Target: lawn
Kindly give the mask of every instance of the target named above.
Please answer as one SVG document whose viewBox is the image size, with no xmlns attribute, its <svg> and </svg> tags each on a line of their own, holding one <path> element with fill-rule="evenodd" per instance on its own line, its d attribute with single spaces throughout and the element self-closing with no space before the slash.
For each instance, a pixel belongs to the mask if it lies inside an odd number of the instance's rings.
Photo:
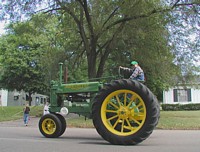
<svg viewBox="0 0 200 152">
<path fill-rule="evenodd" d="M 23 106 L 15 106 L 11 107 L 0 107 L 0 122 L 3 121 L 7 121 L 19 119 L 23 117 Z M 35 107 L 31 107 L 31 110 L 30 115 L 33 116 L 37 116 L 41 115 L 43 110 L 42 111 L 43 107 L 37 106 L 33 106 Z"/>
<path fill-rule="evenodd" d="M 176 129 L 187 130 L 185 129 L 195 130 L 200 129 L 200 111 L 161 111 L 160 115 L 160 119 L 158 125 L 157 124 L 157 129 Z M 0 122 L 3 121 L 8 121 L 22 118 L 23 114 L 22 111 L 23 107 L 19 106 L 20 107 L 0 107 Z M 93 127 L 93 125 L 92 120 L 88 119 L 85 120 L 85 118 L 81 116 L 75 115 L 75 116 L 70 114 L 66 117 L 67 119 L 67 126 L 70 127 L 80 127 L 84 128 L 84 127 L 88 128 L 89 127 Z M 36 107 L 31 107 L 31 110 L 30 115 L 33 116 L 40 116 L 42 115 L 43 107 L 41 106 L 34 106 Z"/>
<path fill-rule="evenodd" d="M 161 111 L 160 115 L 160 119 L 158 125 L 157 124 L 157 129 L 169 129 L 191 130 L 195 130 L 200 129 L 200 111 Z M 72 126 L 81 127 L 93 127 L 93 124 L 91 120 L 86 119 L 86 122 L 85 119 L 82 117 L 77 117 L 72 119 L 70 118 L 67 119 L 67 123 L 69 127 L 74 127 Z"/>
<path fill-rule="evenodd" d="M 157 128 L 164 129 L 194 129 L 200 129 L 200 111 L 161 111 L 160 118 Z"/>
</svg>

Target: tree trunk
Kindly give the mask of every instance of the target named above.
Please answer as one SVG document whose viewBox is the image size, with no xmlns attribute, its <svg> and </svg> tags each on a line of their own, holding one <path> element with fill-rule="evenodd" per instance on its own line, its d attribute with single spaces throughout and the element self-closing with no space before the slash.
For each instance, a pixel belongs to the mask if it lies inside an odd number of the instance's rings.
<svg viewBox="0 0 200 152">
<path fill-rule="evenodd" d="M 89 54 L 87 56 L 88 60 L 87 58 L 88 62 L 88 75 L 89 79 L 97 77 L 96 76 L 96 59 L 97 61 L 96 51 L 95 50 L 91 50 Z"/>
<path fill-rule="evenodd" d="M 104 71 L 104 67 L 109 54 L 110 50 L 106 50 L 103 56 L 101 57 L 97 72 L 97 77 L 99 77 L 97 78 L 102 77 Z"/>
</svg>

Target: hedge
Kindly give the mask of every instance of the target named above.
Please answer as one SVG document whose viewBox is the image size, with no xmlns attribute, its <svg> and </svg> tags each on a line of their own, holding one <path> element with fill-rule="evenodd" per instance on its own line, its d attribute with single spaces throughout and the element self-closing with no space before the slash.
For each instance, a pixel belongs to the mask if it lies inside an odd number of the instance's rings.
<svg viewBox="0 0 200 152">
<path fill-rule="evenodd" d="M 162 110 L 167 111 L 176 111 L 191 110 L 200 110 L 200 104 L 163 104 L 161 105 L 162 109 Z"/>
</svg>

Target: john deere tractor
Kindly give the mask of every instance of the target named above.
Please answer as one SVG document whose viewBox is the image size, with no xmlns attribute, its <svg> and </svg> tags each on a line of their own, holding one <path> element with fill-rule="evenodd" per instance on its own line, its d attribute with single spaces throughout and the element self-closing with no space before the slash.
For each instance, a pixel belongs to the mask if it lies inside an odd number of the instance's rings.
<svg viewBox="0 0 200 152">
<path fill-rule="evenodd" d="M 39 122 L 39 127 L 40 131 L 45 137 L 50 138 L 56 138 L 61 136 L 65 132 L 66 128 L 66 120 L 64 116 L 70 113 L 75 113 L 84 116 L 93 120 L 93 124 L 97 131 L 102 137 L 104 139 L 112 144 L 121 145 L 134 145 L 139 143 L 146 139 L 152 133 L 158 122 L 160 113 L 158 103 L 156 98 L 154 95 L 143 83 L 124 78 L 122 78 L 122 74 L 119 78 L 108 83 L 103 83 L 99 81 L 90 82 L 77 82 L 69 83 L 67 82 L 63 83 L 62 73 L 62 64 L 60 64 L 60 78 L 59 82 L 52 81 L 51 84 L 50 101 L 49 114 L 43 115 Z M 127 75 L 131 71 L 123 71 L 126 73 L 123 75 Z"/>
</svg>

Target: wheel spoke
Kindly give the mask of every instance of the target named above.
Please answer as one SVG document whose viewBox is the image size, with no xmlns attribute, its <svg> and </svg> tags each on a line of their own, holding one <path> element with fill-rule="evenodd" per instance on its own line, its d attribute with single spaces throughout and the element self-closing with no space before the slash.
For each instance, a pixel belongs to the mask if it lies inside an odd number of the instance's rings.
<svg viewBox="0 0 200 152">
<path fill-rule="evenodd" d="M 124 130 L 124 120 L 123 118 L 121 128 L 121 132 L 125 131 Z"/>
<path fill-rule="evenodd" d="M 127 130 L 128 127 L 129 130 L 133 130 L 131 129 L 132 127 L 128 119 L 125 119 L 128 125 L 129 126 L 125 126 Z"/>
<path fill-rule="evenodd" d="M 104 112 L 111 113 L 117 113 L 117 111 L 115 110 L 107 110 Z"/>
<path fill-rule="evenodd" d="M 131 120 L 132 120 L 139 125 L 142 123 L 140 122 L 136 119 L 135 120 L 135 116 L 134 119 L 132 116 Z"/>
<path fill-rule="evenodd" d="M 126 106 L 129 107 L 130 107 L 136 98 L 136 96 L 133 96 L 133 94 L 128 105 Z"/>
<path fill-rule="evenodd" d="M 142 121 L 144 118 L 144 116 L 135 116 L 134 119 L 138 121 Z"/>
<path fill-rule="evenodd" d="M 119 117 L 113 126 L 114 129 L 116 127 L 119 122 L 120 124 L 120 119 Z"/>
<path fill-rule="evenodd" d="M 114 119 L 118 117 L 118 115 L 114 115 L 116 116 L 113 116 L 107 119 L 109 121 Z"/>
<path fill-rule="evenodd" d="M 126 106 L 127 102 L 127 93 L 125 93 L 124 96 L 124 106 Z"/>
<path fill-rule="evenodd" d="M 114 107 L 114 108 L 119 109 L 119 107 L 117 105 L 110 101 L 108 104 L 109 104 Z"/>
<path fill-rule="evenodd" d="M 135 106 L 138 108 L 141 106 L 143 106 L 142 102 L 141 101 L 138 105 Z"/>
<path fill-rule="evenodd" d="M 140 111 L 144 111 L 144 108 L 142 107 L 138 110 Z"/>
<path fill-rule="evenodd" d="M 116 97 L 119 107 L 121 106 L 121 103 L 119 98 L 117 94 L 115 97 Z"/>
<path fill-rule="evenodd" d="M 131 125 L 129 120 L 127 119 L 125 119 L 125 120 L 128 125 L 129 126 L 124 126 L 124 129 L 131 130 L 129 131 L 134 131 L 136 128 Z"/>
</svg>

